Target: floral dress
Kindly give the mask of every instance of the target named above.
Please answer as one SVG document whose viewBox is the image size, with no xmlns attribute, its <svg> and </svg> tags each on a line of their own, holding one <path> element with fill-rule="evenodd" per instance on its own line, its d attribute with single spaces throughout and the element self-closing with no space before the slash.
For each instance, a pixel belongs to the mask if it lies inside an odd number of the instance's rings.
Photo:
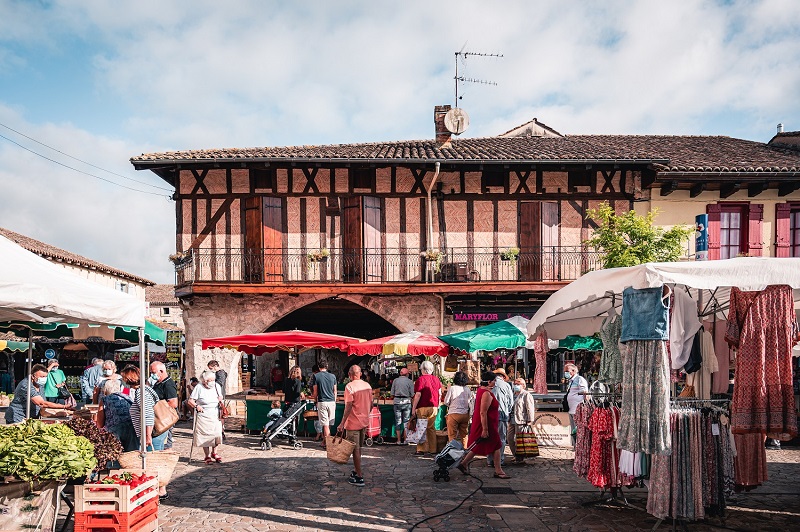
<svg viewBox="0 0 800 532">
<path fill-rule="evenodd" d="M 613 316 L 605 319 L 600 329 L 599 334 L 603 344 L 603 349 L 598 377 L 599 381 L 610 384 L 617 384 L 622 382 L 623 373 L 622 366 L 622 357 L 619 347 L 619 341 L 622 329 L 622 320 L 620 316 Z"/>
</svg>

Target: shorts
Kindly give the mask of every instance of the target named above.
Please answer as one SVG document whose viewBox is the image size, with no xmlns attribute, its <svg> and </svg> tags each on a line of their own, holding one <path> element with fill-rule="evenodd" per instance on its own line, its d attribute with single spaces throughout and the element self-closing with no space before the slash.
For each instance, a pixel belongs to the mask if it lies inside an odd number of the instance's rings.
<svg viewBox="0 0 800 532">
<path fill-rule="evenodd" d="M 317 409 L 319 422 L 323 425 L 333 426 L 335 422 L 336 404 L 334 401 L 329 402 L 317 402 Z"/>
<path fill-rule="evenodd" d="M 366 427 L 361 429 L 345 429 L 345 439 L 354 443 L 357 450 L 364 446 L 365 437 L 366 431 Z"/>
</svg>

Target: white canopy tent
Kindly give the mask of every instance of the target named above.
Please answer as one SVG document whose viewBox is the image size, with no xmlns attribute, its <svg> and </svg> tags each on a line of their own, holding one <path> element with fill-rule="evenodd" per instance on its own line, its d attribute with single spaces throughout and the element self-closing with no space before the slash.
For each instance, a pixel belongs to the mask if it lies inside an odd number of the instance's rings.
<svg viewBox="0 0 800 532">
<path fill-rule="evenodd" d="M 32 361 L 32 336 L 31 323 L 50 323 L 64 321 L 81 324 L 104 324 L 139 328 L 140 368 L 142 376 L 146 375 L 144 368 L 144 334 L 146 307 L 144 302 L 131 295 L 94 283 L 27 250 L 0 235 L 0 324 L 17 323 L 22 330 L 27 329 L 29 338 L 28 371 L 30 376 Z M 29 417 L 30 395 L 27 402 Z"/>
<path fill-rule="evenodd" d="M 628 287 L 640 289 L 660 286 L 666 284 L 687 289 L 694 300 L 698 302 L 699 314 L 708 315 L 726 311 L 731 287 L 737 287 L 743 291 L 761 290 L 771 285 L 790 285 L 794 290 L 795 301 L 800 301 L 800 258 L 739 257 L 735 259 L 695 262 L 650 263 L 624 268 L 615 268 L 589 272 L 552 295 L 539 309 L 527 325 L 527 332 L 532 339 L 543 329 L 550 339 L 562 339 L 569 335 L 589 336 L 599 331 L 602 321 L 612 307 L 620 309 L 622 305 L 622 291 Z"/>
</svg>

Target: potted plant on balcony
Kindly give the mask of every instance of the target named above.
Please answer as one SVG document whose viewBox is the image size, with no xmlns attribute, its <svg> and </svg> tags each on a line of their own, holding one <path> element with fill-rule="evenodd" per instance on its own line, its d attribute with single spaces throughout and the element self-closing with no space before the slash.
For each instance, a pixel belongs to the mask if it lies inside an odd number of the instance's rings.
<svg viewBox="0 0 800 532">
<path fill-rule="evenodd" d="M 502 261 L 509 261 L 513 262 L 517 260 L 520 252 L 520 249 L 517 247 L 510 247 L 500 253 L 500 257 Z"/>
<path fill-rule="evenodd" d="M 192 257 L 192 250 L 191 248 L 183 252 L 177 252 L 168 256 L 169 260 L 177 267 L 185 264 L 191 261 Z"/>
<path fill-rule="evenodd" d="M 420 253 L 422 259 L 433 264 L 433 271 L 440 274 L 441 270 L 443 256 L 441 251 L 433 249 L 428 249 Z"/>
<path fill-rule="evenodd" d="M 309 263 L 316 263 L 328 261 L 327 260 L 330 255 L 330 251 L 326 248 L 322 248 L 316 251 L 312 251 L 307 254 L 307 259 Z"/>
</svg>

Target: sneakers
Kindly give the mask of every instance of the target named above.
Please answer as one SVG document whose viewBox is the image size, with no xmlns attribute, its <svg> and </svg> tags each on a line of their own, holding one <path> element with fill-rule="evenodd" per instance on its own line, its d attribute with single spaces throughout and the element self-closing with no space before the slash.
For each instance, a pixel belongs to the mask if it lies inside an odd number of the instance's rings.
<svg viewBox="0 0 800 532">
<path fill-rule="evenodd" d="M 348 478 L 348 482 L 352 485 L 353 485 L 360 487 L 366 486 L 363 477 L 356 476 L 355 474 L 350 474 L 352 475 Z"/>
</svg>

